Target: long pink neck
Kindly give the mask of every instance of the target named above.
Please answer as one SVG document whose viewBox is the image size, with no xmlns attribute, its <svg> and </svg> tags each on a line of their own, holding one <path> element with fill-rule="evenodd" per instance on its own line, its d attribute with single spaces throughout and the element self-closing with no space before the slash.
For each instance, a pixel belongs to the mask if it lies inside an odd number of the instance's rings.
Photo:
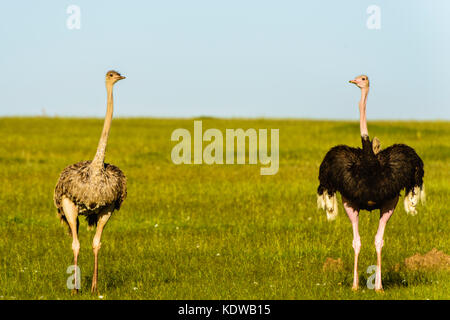
<svg viewBox="0 0 450 320">
<path fill-rule="evenodd" d="M 106 148 L 110 130 L 112 120 L 113 112 L 113 88 L 111 84 L 106 84 L 107 94 L 107 109 L 102 132 L 96 153 L 91 165 L 97 168 L 103 168 L 105 156 Z"/>
<path fill-rule="evenodd" d="M 361 91 L 361 98 L 359 102 L 360 120 L 360 128 L 361 136 L 368 136 L 368 132 L 366 116 L 366 104 L 369 88 L 362 88 Z"/>
</svg>

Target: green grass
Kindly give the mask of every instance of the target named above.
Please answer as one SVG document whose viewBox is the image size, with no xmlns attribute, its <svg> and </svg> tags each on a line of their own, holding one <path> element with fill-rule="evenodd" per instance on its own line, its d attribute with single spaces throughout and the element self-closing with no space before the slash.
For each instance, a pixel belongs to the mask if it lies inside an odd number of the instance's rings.
<svg viewBox="0 0 450 320">
<path fill-rule="evenodd" d="M 193 120 L 131 119 L 114 119 L 112 127 L 106 160 L 120 167 L 128 177 L 128 196 L 121 210 L 115 213 L 104 232 L 100 254 L 99 291 L 104 299 L 450 299 L 450 273 L 444 271 L 414 272 L 394 266 L 415 253 L 425 253 L 435 247 L 448 253 L 450 249 L 450 228 L 448 204 L 450 200 L 450 122 L 369 122 L 369 131 L 380 139 L 384 147 L 397 142 L 406 143 L 415 148 L 424 161 L 428 201 L 426 207 L 419 206 L 417 216 L 406 216 L 401 200 L 386 229 L 383 253 L 383 282 L 385 293 L 380 295 L 364 287 L 367 267 L 376 263 L 374 238 L 378 224 L 378 211 L 360 213 L 360 230 L 362 246 L 360 257 L 360 279 L 363 289 L 356 293 L 351 291 L 353 255 L 351 226 L 340 204 L 337 221 L 328 222 L 324 213 L 316 209 L 316 192 L 319 165 L 328 149 L 337 144 L 360 145 L 359 126 L 356 122 L 285 120 L 226 120 L 204 118 L 203 129 L 217 128 L 225 132 L 225 128 L 280 128 L 280 170 L 275 176 L 260 176 L 260 165 L 174 165 L 169 157 L 175 142 L 170 141 L 171 132 L 177 128 L 186 128 L 193 132 Z M 68 165 L 94 156 L 102 125 L 100 119 L 0 118 L 0 299 L 99 299 L 89 293 L 93 265 L 92 242 L 93 232 L 87 231 L 84 218 L 80 225 L 82 292 L 77 296 L 72 296 L 66 286 L 66 269 L 72 262 L 71 239 L 58 221 L 53 203 L 53 190 L 61 170 Z M 340 272 L 322 272 L 322 266 L 327 257 L 342 258 L 346 270 Z"/>
</svg>

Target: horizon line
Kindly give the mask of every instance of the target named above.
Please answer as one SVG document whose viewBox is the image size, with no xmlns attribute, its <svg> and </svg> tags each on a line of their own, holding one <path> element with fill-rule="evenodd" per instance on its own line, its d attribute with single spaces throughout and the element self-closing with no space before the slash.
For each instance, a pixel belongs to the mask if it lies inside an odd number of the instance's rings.
<svg viewBox="0 0 450 320">
<path fill-rule="evenodd" d="M 168 116 L 119 116 L 114 116 L 114 119 L 138 119 L 169 120 L 173 119 L 174 120 L 292 120 L 297 121 L 301 120 L 306 121 L 328 121 L 335 122 L 344 121 L 355 122 L 359 121 L 358 119 L 342 118 L 324 118 L 302 117 L 273 117 L 257 116 L 253 117 L 243 116 L 233 116 L 227 117 L 202 115 L 200 116 L 182 116 L 178 117 Z M 56 115 L 52 116 L 46 115 L 0 115 L 0 119 L 31 119 L 35 118 L 48 119 L 90 119 L 103 120 L 105 117 L 93 116 L 60 116 Z M 450 122 L 450 119 L 441 119 L 437 118 L 431 119 L 404 119 L 382 118 L 375 118 L 367 121 L 385 121 L 408 122 Z"/>
</svg>

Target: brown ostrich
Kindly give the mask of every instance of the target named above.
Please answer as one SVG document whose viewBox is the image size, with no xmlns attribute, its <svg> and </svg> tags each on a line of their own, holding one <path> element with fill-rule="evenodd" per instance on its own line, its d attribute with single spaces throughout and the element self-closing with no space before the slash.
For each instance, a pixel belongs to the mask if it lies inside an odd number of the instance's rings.
<svg viewBox="0 0 450 320">
<path fill-rule="evenodd" d="M 96 232 L 93 240 L 94 270 L 91 289 L 92 293 L 97 291 L 98 264 L 98 255 L 101 245 L 101 237 L 103 229 L 114 211 L 119 209 L 127 194 L 126 185 L 126 178 L 124 174 L 118 167 L 104 162 L 106 147 L 113 114 L 113 86 L 116 82 L 126 78 L 115 71 L 111 70 L 106 73 L 107 109 L 103 129 L 95 156 L 92 161 L 83 161 L 70 165 L 62 171 L 54 192 L 54 203 L 57 208 L 59 218 L 68 225 L 69 231 L 73 238 L 72 247 L 74 256 L 75 274 L 75 294 L 79 288 L 77 269 L 77 260 L 80 248 L 78 237 L 78 228 L 79 224 L 78 215 L 84 215 L 90 227 L 96 227 Z"/>
</svg>

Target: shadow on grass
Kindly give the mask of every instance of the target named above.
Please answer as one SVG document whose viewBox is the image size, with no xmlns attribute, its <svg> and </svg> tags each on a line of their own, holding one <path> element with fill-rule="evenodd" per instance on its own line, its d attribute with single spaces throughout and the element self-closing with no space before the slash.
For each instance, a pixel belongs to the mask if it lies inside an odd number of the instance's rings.
<svg viewBox="0 0 450 320">
<path fill-rule="evenodd" d="M 408 286 L 427 285 L 432 285 L 434 278 L 434 273 L 419 271 L 401 271 L 389 270 L 382 273 L 382 281 L 383 289 L 387 290 L 395 288 L 407 288 Z M 375 278 L 371 278 L 370 275 L 360 275 L 359 279 L 361 287 L 368 287 L 367 282 L 368 280 L 374 284 Z M 345 281 L 351 286 L 353 280 L 349 278 Z"/>
</svg>

